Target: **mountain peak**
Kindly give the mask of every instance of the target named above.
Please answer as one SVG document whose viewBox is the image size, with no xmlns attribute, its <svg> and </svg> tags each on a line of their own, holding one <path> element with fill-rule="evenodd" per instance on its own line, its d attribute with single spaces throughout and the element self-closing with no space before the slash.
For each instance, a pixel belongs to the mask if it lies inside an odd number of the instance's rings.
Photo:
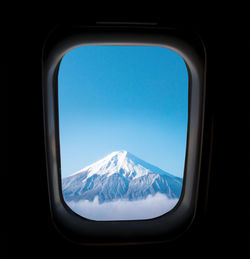
<svg viewBox="0 0 250 259">
<path fill-rule="evenodd" d="M 125 150 L 118 150 L 120 151 L 115 151 L 112 153 L 119 153 L 124 154 L 129 152 Z"/>
<path fill-rule="evenodd" d="M 101 202 L 107 201 L 111 201 L 118 198 L 139 199 L 145 199 L 149 194 L 153 195 L 157 192 L 165 193 L 170 198 L 179 197 L 182 184 L 182 179 L 175 177 L 155 166 L 144 161 L 125 150 L 120 150 L 118 151 L 114 151 L 103 158 L 87 166 L 74 174 L 63 179 L 63 193 L 66 200 L 73 200 L 86 199 L 92 201 L 96 195 Z"/>
<path fill-rule="evenodd" d="M 86 173 L 88 174 L 86 180 L 94 175 L 105 175 L 108 177 L 116 173 L 121 173 L 125 176 L 131 178 L 129 177 L 137 178 L 148 174 L 149 173 L 154 173 L 160 175 L 169 175 L 168 173 L 157 167 L 153 165 L 148 163 L 125 150 L 121 150 L 117 151 L 114 151 L 103 158 L 85 167 L 79 171 L 70 176 Z"/>
<path fill-rule="evenodd" d="M 111 157 L 118 156 L 118 157 L 122 156 L 126 156 L 128 152 L 129 151 L 124 150 L 120 150 L 118 151 L 114 151 L 106 156 L 107 157 Z"/>
</svg>

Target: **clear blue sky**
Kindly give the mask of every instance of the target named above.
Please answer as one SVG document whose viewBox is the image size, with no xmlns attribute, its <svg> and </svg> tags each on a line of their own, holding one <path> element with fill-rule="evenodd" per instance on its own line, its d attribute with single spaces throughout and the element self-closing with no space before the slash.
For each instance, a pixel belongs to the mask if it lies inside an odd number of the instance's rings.
<svg viewBox="0 0 250 259">
<path fill-rule="evenodd" d="M 82 46 L 69 51 L 63 58 L 59 70 L 58 80 L 59 96 L 59 114 L 62 176 L 65 177 L 102 158 L 113 151 L 126 150 L 138 157 L 172 174 L 182 177 L 184 166 L 188 117 L 188 72 L 184 61 L 180 55 L 173 51 L 162 47 L 136 46 Z"/>
</svg>

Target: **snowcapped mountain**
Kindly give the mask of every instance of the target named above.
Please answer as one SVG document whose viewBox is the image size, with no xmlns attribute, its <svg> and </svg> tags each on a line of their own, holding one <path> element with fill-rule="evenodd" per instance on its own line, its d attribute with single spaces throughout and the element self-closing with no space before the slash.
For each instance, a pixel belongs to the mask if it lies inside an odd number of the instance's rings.
<svg viewBox="0 0 250 259">
<path fill-rule="evenodd" d="M 97 195 L 100 203 L 121 199 L 131 200 L 145 199 L 149 195 L 153 195 L 157 193 L 165 194 L 169 198 L 179 198 L 181 193 L 182 183 L 182 179 L 172 175 L 140 159 L 125 150 L 113 152 L 102 159 L 63 179 L 62 184 L 63 195 L 66 202 L 73 201 L 86 200 L 93 201 Z"/>
</svg>

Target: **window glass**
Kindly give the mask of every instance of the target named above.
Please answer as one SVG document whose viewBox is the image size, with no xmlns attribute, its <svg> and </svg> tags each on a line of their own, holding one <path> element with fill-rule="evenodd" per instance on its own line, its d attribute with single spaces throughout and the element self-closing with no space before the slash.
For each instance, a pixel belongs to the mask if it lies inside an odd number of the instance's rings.
<svg viewBox="0 0 250 259">
<path fill-rule="evenodd" d="M 185 159 L 188 118 L 188 72 L 182 56 L 171 50 L 163 47 L 139 46 L 90 46 L 78 47 L 68 52 L 63 58 L 60 65 L 58 77 L 59 122 L 62 187 L 62 191 L 65 202 L 73 211 L 83 217 L 94 220 L 125 220 L 148 219 L 162 215 L 174 208 L 180 197 L 182 189 Z"/>
</svg>

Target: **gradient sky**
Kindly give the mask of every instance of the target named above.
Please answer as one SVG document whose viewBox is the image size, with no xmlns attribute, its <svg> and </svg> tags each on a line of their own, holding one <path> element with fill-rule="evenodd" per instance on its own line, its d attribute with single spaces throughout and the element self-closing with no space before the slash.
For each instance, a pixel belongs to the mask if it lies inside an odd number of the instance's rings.
<svg viewBox="0 0 250 259">
<path fill-rule="evenodd" d="M 188 73 L 184 60 L 175 52 L 162 47 L 136 46 L 82 46 L 69 51 L 63 58 L 60 65 L 58 79 L 60 140 L 61 152 L 61 168 L 63 178 L 100 159 L 113 151 L 126 150 L 138 157 L 172 174 L 183 177 L 188 117 Z"/>
</svg>

